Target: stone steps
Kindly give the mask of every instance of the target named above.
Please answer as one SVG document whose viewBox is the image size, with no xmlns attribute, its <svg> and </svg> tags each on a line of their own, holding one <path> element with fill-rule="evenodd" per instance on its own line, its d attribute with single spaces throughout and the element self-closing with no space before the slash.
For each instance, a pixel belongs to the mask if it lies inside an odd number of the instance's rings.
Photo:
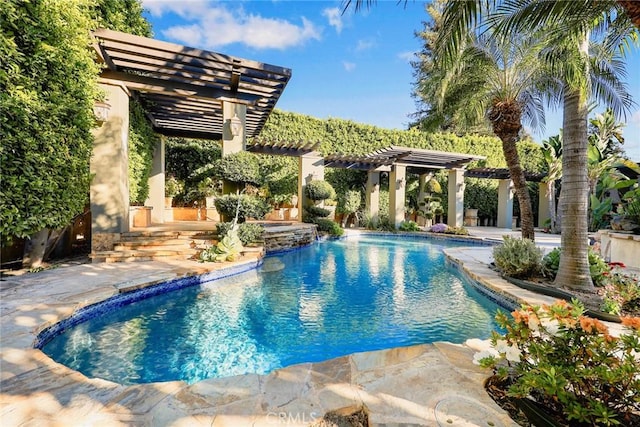
<svg viewBox="0 0 640 427">
<path fill-rule="evenodd" d="M 138 231 L 122 233 L 120 242 L 115 243 L 112 250 L 92 253 L 90 256 L 94 262 L 129 262 L 174 259 L 188 259 L 197 255 L 200 251 L 217 243 L 217 234 L 208 230 L 206 231 Z"/>
</svg>

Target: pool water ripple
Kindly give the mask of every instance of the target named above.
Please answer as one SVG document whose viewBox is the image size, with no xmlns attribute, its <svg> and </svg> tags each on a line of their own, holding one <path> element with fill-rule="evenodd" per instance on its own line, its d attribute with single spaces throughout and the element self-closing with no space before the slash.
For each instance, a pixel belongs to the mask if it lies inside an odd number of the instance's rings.
<svg viewBox="0 0 640 427">
<path fill-rule="evenodd" d="M 212 377 L 225 377 L 249 373 L 263 374 L 284 366 L 305 362 L 314 362 L 357 352 L 439 341 L 460 343 L 469 338 L 487 338 L 496 326 L 494 316 L 498 305 L 484 297 L 462 279 L 457 271 L 446 266 L 442 248 L 462 244 L 387 236 L 362 236 L 336 241 L 323 242 L 301 250 L 267 258 L 262 267 L 248 272 L 152 297 L 89 320 L 65 331 L 44 346 L 42 350 L 56 360 L 91 377 L 99 377 L 125 384 L 165 381 L 181 379 L 190 383 Z"/>
</svg>

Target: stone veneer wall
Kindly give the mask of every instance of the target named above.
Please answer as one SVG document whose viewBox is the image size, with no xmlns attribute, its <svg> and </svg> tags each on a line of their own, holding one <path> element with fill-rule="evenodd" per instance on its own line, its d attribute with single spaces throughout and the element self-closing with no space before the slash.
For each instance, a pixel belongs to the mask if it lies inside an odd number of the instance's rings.
<svg viewBox="0 0 640 427">
<path fill-rule="evenodd" d="M 313 243 L 316 239 L 317 233 L 317 226 L 313 224 L 300 223 L 300 224 L 285 226 L 267 226 L 263 235 L 265 252 L 269 253 L 290 250 Z"/>
</svg>

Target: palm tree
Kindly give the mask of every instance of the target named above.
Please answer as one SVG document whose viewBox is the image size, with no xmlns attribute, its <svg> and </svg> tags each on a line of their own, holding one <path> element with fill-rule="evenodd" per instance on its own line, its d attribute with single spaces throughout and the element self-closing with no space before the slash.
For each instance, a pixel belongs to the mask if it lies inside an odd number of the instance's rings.
<svg viewBox="0 0 640 427">
<path fill-rule="evenodd" d="M 545 177 L 543 180 L 547 187 L 546 189 L 549 207 L 550 229 L 551 233 L 558 233 L 561 228 L 561 215 L 558 215 L 556 204 L 556 189 L 555 182 L 562 177 L 562 134 L 551 137 L 543 143 L 543 148 L 542 148 L 544 159 L 548 169 Z"/>
<path fill-rule="evenodd" d="M 533 212 L 529 193 L 517 150 L 523 120 L 535 126 L 544 122 L 544 105 L 545 93 L 552 93 L 556 82 L 548 74 L 538 59 L 539 47 L 534 39 L 474 36 L 470 33 L 453 61 L 438 61 L 431 72 L 420 82 L 423 98 L 432 100 L 433 106 L 426 118 L 426 123 L 434 123 L 455 114 L 457 121 L 476 123 L 488 120 L 494 133 L 501 140 L 503 151 L 518 198 L 522 220 L 522 237 L 534 240 Z"/>
</svg>

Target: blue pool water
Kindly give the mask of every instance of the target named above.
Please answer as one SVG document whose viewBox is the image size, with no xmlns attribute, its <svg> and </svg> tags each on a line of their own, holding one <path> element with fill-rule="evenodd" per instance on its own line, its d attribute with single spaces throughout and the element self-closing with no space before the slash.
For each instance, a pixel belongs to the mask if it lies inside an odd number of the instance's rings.
<svg viewBox="0 0 640 427">
<path fill-rule="evenodd" d="M 190 383 L 210 377 L 224 377 L 248 373 L 267 373 L 277 368 L 297 363 L 318 361 L 357 352 L 439 341 L 460 343 L 471 337 L 487 338 L 496 326 L 494 316 L 498 305 L 481 295 L 453 269 L 446 266 L 442 248 L 461 244 L 393 236 L 361 236 L 337 241 L 322 242 L 300 250 L 266 258 L 264 264 L 257 270 L 160 295 L 122 307 L 111 313 L 92 318 L 63 332 L 44 346 L 43 351 L 55 360 L 92 377 L 99 377 L 125 384 L 165 381 L 181 379 Z"/>
</svg>

